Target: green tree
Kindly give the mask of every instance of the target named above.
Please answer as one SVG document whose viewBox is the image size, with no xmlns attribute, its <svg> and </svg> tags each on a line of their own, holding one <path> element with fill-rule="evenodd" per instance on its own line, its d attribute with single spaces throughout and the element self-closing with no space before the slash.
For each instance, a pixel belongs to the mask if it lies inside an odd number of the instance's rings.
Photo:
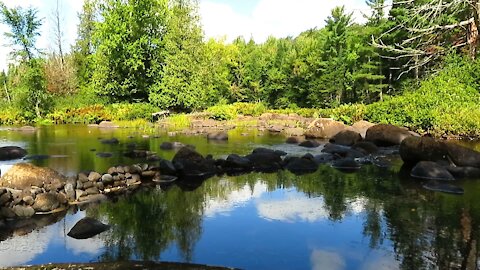
<svg viewBox="0 0 480 270">
<path fill-rule="evenodd" d="M 162 108 L 170 108 L 178 110 L 190 110 L 200 108 L 206 106 L 206 96 L 200 72 L 201 70 L 201 65 L 204 60 L 204 45 L 202 41 L 203 37 L 198 12 L 198 5 L 197 1 L 191 0 L 171 0 L 169 4 L 170 9 L 165 37 L 165 46 L 162 52 L 162 58 L 164 61 L 160 74 L 157 78 L 157 82 L 150 92 L 149 97 L 150 102 Z"/>
<path fill-rule="evenodd" d="M 97 94 L 108 97 L 114 101 L 143 101 L 147 99 L 149 91 L 157 78 L 156 74 L 160 67 L 163 58 L 161 53 L 164 46 L 164 38 L 166 30 L 167 4 L 165 0 L 140 0 L 136 1 L 107 0 L 99 5 L 101 21 L 95 24 L 92 40 L 94 50 L 93 61 L 93 72 L 91 82 Z M 88 50 L 88 46 L 83 44 L 84 50 Z"/>
<path fill-rule="evenodd" d="M 37 10 L 33 8 L 29 8 L 25 9 L 20 7 L 16 7 L 11 9 L 7 7 L 0 1 L 0 21 L 11 29 L 10 31 L 3 34 L 10 42 L 13 49 L 13 56 L 20 56 L 24 59 L 31 60 L 34 56 L 34 54 L 37 50 L 35 46 L 36 40 L 40 34 L 39 29 L 42 23 L 40 18 L 39 20 L 37 16 Z"/>
</svg>

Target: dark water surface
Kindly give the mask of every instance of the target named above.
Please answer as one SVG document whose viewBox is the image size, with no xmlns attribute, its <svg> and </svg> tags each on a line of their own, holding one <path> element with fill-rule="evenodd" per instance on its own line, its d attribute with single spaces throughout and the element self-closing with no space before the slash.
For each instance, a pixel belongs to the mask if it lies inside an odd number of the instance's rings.
<svg viewBox="0 0 480 270">
<path fill-rule="evenodd" d="M 198 187 L 161 186 L 145 188 L 131 196 L 83 209 L 70 209 L 66 216 L 37 216 L 31 228 L 12 232 L 0 232 L 0 267 L 43 263 L 111 261 L 129 259 L 184 262 L 255 269 L 475 269 L 479 257 L 480 233 L 480 179 L 457 182 L 466 192 L 460 196 L 431 192 L 421 188 L 422 183 L 409 178 L 401 168 L 402 162 L 398 159 L 392 159 L 392 167 L 385 169 L 367 165 L 355 173 L 345 174 L 323 164 L 314 174 L 296 176 L 286 171 L 270 174 L 254 173 L 235 177 L 221 176 L 209 179 Z M 253 131 L 231 131 L 228 143 L 210 143 L 202 136 L 186 136 L 168 137 L 165 132 L 128 129 L 105 130 L 80 126 L 54 126 L 27 133 L 0 129 L 0 146 L 17 145 L 26 148 L 30 155 L 51 155 L 50 159 L 28 161 L 38 165 L 51 167 L 67 175 L 74 175 L 83 170 L 106 171 L 108 167 L 118 164 L 134 164 L 142 161 L 127 158 L 122 155 L 130 143 L 136 143 L 136 148 L 154 151 L 161 157 L 171 159 L 175 152 L 159 150 L 163 141 L 177 141 L 194 145 L 201 154 L 211 154 L 215 157 L 224 157 L 230 153 L 247 154 L 255 147 L 264 146 L 283 150 L 293 155 L 300 155 L 306 152 L 319 153 L 321 148 L 310 150 L 284 144 L 281 136 L 263 135 Z M 95 217 L 113 226 L 111 230 L 88 240 L 75 240 L 65 235 L 71 227 L 84 216 Z M 103 145 L 98 138 L 113 138 L 120 139 L 120 145 Z M 4 171 L 19 160 L 0 163 L 0 169 Z M 96 157 L 97 152 L 110 152 L 114 156 L 107 158 Z"/>
</svg>

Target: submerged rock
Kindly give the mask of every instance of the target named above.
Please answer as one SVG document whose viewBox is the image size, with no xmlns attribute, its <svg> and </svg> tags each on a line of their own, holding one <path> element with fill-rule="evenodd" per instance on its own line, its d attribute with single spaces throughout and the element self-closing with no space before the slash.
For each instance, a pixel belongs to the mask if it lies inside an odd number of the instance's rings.
<svg viewBox="0 0 480 270">
<path fill-rule="evenodd" d="M 352 172 L 360 169 L 361 168 L 361 164 L 355 161 L 354 159 L 350 158 L 343 158 L 345 159 L 341 159 L 333 161 L 331 165 L 333 168 L 346 172 Z"/>
<path fill-rule="evenodd" d="M 102 158 L 109 158 L 113 156 L 113 154 L 109 152 L 99 152 L 95 154 L 97 155 L 95 156 Z"/>
<path fill-rule="evenodd" d="M 78 239 L 87 239 L 99 234 L 109 229 L 111 227 L 95 219 L 87 217 L 85 217 L 76 223 L 68 233 L 67 235 L 73 238 Z"/>
<path fill-rule="evenodd" d="M 310 140 L 306 140 L 304 141 L 300 143 L 299 142 L 299 146 L 309 148 L 315 148 L 321 145 L 319 144 L 321 143 L 316 142 L 318 141 Z"/>
<path fill-rule="evenodd" d="M 402 160 L 406 163 L 415 164 L 421 161 L 432 161 L 447 160 L 448 151 L 444 142 L 441 142 L 429 137 L 412 137 L 405 138 L 400 145 L 400 153 Z"/>
<path fill-rule="evenodd" d="M 213 132 L 215 133 L 211 133 L 207 134 L 207 138 L 208 140 L 212 140 L 227 141 L 228 139 L 228 134 L 225 132 Z"/>
<path fill-rule="evenodd" d="M 286 165 L 285 168 L 291 172 L 297 175 L 301 175 L 315 172 L 318 168 L 318 164 L 312 159 L 308 158 L 304 158 L 292 157 Z"/>
<path fill-rule="evenodd" d="M 480 168 L 470 167 L 457 167 L 449 166 L 445 168 L 455 177 L 458 178 L 480 178 Z"/>
<path fill-rule="evenodd" d="M 102 139 L 99 141 L 103 144 L 119 144 L 119 140 L 116 138 L 111 138 L 109 139 Z"/>
<path fill-rule="evenodd" d="M 216 174 L 216 168 L 215 163 L 213 159 L 207 159 L 200 154 L 194 150 L 188 147 L 182 147 L 176 154 L 172 160 L 173 165 L 174 165 L 176 170 L 185 176 L 203 177 Z"/>
</svg>

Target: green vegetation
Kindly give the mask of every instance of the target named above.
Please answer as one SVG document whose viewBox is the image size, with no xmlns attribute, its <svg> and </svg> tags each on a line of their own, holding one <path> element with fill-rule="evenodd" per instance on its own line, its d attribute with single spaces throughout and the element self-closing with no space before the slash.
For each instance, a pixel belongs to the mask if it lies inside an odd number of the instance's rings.
<svg viewBox="0 0 480 270">
<path fill-rule="evenodd" d="M 261 44 L 239 37 L 232 42 L 204 38 L 196 0 L 146 0 L 132 1 L 110 0 L 86 0 L 79 16 L 78 36 L 70 54 L 64 54 L 60 44 L 57 52 L 39 54 L 34 45 L 43 21 L 32 8 L 8 8 L 0 1 L 0 21 L 11 30 L 5 35 L 14 50 L 12 56 L 19 61 L 9 66 L 8 72 L 0 72 L 0 125 L 31 123 L 94 123 L 104 120 L 128 121 L 138 119 L 151 120 L 151 113 L 161 110 L 183 113 L 206 111 L 205 115 L 215 120 L 233 120 L 239 115 L 258 116 L 266 112 L 293 113 L 308 117 L 331 117 L 349 124 L 362 119 L 375 122 L 390 123 L 437 135 L 480 136 L 478 99 L 480 64 L 477 60 L 478 9 L 467 1 L 450 1 L 442 5 L 440 0 L 412 1 L 394 1 L 388 13 L 384 12 L 385 0 L 367 0 L 371 12 L 363 24 L 355 23 L 344 7 L 335 7 L 325 22 L 325 27 L 307 30 L 295 37 L 279 38 L 271 37 Z M 189 121 L 183 116 L 169 120 L 173 126 L 185 126 Z M 61 29 L 54 29 L 54 33 L 61 33 Z"/>
</svg>

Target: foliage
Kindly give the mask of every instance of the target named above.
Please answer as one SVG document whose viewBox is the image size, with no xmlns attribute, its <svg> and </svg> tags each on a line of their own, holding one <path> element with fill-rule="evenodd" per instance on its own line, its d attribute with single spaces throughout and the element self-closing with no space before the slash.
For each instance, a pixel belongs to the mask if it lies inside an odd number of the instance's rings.
<svg viewBox="0 0 480 270">
<path fill-rule="evenodd" d="M 117 104 L 114 104 L 107 106 L 106 111 L 108 115 L 111 115 L 113 120 L 129 120 L 144 119 L 148 120 L 152 118 L 152 113 L 159 111 L 159 108 L 152 105 L 148 103 L 121 103 Z"/>
<path fill-rule="evenodd" d="M 320 115 L 323 117 L 330 117 L 338 121 L 342 121 L 346 124 L 350 125 L 365 118 L 365 114 L 367 106 L 363 104 L 344 104 L 334 108 L 320 110 Z"/>
</svg>

